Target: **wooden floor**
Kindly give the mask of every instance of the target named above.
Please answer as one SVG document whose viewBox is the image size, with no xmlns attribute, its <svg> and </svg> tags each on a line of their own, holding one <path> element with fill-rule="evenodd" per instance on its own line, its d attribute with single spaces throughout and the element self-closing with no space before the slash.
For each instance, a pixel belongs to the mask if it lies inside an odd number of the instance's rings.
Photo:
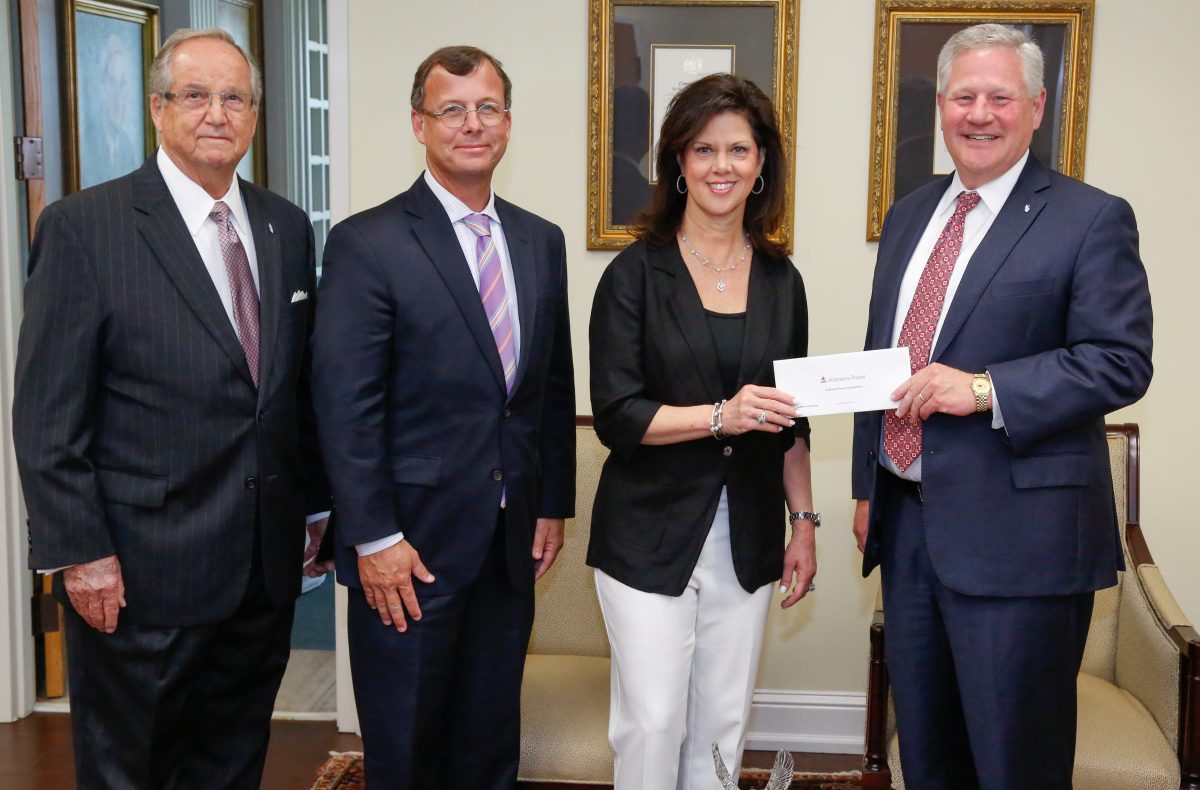
<svg viewBox="0 0 1200 790">
<path fill-rule="evenodd" d="M 7 790 L 68 790 L 74 787 L 70 728 L 68 715 L 63 714 L 37 713 L 13 724 L 0 724 L 0 788 Z M 361 739 L 356 736 L 338 733 L 333 722 L 277 721 L 272 722 L 272 735 L 262 787 L 272 790 L 308 790 L 315 779 L 317 770 L 330 751 L 361 751 Z M 852 770 L 859 767 L 859 758 L 852 755 L 796 754 L 796 770 L 801 771 L 835 771 Z M 769 767 L 774 756 L 765 752 L 747 752 L 744 762 L 746 767 Z"/>
</svg>

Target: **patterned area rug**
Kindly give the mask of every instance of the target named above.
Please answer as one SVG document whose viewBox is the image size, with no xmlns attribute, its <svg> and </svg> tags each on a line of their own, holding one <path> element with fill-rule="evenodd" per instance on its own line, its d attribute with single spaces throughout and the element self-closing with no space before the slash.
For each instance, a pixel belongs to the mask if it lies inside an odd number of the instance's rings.
<svg viewBox="0 0 1200 790">
<path fill-rule="evenodd" d="M 362 754 L 357 752 L 333 752 L 320 769 L 312 790 L 360 790 L 364 789 Z M 790 790 L 847 790 L 861 787 L 861 773 L 854 771 L 824 774 L 797 772 Z M 769 777 L 769 771 L 753 769 L 742 770 L 739 785 L 742 790 L 762 790 Z"/>
</svg>

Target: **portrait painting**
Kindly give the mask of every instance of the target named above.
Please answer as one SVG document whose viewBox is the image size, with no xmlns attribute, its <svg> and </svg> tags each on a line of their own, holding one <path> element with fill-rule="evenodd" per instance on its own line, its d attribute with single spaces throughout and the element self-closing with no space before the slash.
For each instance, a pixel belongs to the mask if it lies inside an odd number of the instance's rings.
<svg viewBox="0 0 1200 790">
<path fill-rule="evenodd" d="M 149 66 L 158 45 L 157 7 L 124 1 L 74 0 L 66 4 L 69 17 L 65 26 L 70 44 L 67 49 L 68 62 L 64 74 L 68 82 L 68 169 L 69 191 L 82 189 L 114 179 L 137 169 L 155 148 L 154 128 L 150 119 L 146 82 Z"/>
</svg>

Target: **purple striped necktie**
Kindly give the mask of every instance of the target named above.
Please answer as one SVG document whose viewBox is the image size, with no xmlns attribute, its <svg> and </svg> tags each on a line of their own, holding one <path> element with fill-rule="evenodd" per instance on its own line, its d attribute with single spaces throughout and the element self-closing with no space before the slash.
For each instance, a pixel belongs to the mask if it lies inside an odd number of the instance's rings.
<svg viewBox="0 0 1200 790">
<path fill-rule="evenodd" d="M 231 210 L 225 202 L 217 201 L 209 215 L 217 225 L 219 243 L 230 286 L 234 322 L 255 386 L 259 386 L 260 315 L 258 294 L 255 288 L 246 252 L 234 228 Z"/>
<path fill-rule="evenodd" d="M 516 371 L 516 359 L 513 328 L 500 256 L 490 231 L 490 219 L 484 214 L 471 214 L 464 218 L 464 222 L 476 235 L 476 256 L 479 275 L 479 288 L 480 296 L 501 361 L 506 388 L 511 393 Z"/>
</svg>

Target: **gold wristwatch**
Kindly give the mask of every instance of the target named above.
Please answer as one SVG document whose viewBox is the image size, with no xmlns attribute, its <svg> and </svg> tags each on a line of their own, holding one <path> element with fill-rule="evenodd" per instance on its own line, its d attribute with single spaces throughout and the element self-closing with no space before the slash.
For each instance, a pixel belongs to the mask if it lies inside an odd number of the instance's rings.
<svg viewBox="0 0 1200 790">
<path fill-rule="evenodd" d="M 992 387 L 989 376 L 985 373 L 977 373 L 973 375 L 971 386 L 975 397 L 976 413 L 982 413 L 989 410 L 989 404 Z"/>
</svg>

